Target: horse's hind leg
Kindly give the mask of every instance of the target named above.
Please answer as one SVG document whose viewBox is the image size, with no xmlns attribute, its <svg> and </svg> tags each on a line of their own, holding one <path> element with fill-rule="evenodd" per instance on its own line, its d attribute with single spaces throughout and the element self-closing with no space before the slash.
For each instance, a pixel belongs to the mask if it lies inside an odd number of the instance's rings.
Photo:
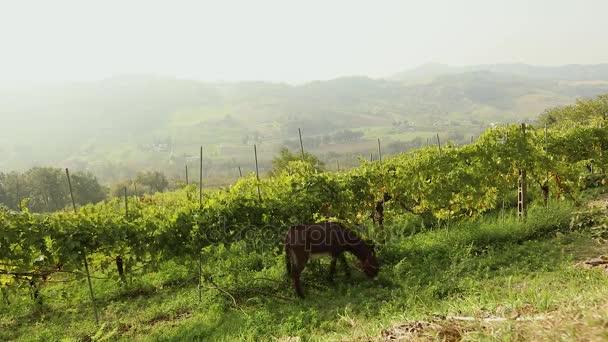
<svg viewBox="0 0 608 342">
<path fill-rule="evenodd" d="M 343 267 L 344 272 L 347 277 L 350 277 L 351 273 L 350 274 L 350 269 L 349 267 L 346 259 L 344 253 L 341 253 L 338 257 Z"/>
<path fill-rule="evenodd" d="M 300 277 L 308 259 L 303 253 L 297 253 L 296 250 L 291 249 L 288 254 L 289 264 L 290 275 L 292 279 L 294 289 L 299 297 L 304 298 L 304 292 L 301 285 Z"/>
<path fill-rule="evenodd" d="M 336 271 L 337 258 L 336 256 L 332 256 L 332 258 L 329 271 L 328 278 L 329 281 L 333 281 Z"/>
<path fill-rule="evenodd" d="M 294 288 L 297 294 L 300 298 L 304 298 L 304 292 L 302 288 L 300 277 L 303 269 L 303 267 L 297 267 L 300 265 L 296 265 L 296 266 L 291 275 L 293 283 Z"/>
<path fill-rule="evenodd" d="M 290 257 L 288 248 L 285 248 L 285 254 L 286 272 L 288 277 L 291 276 L 292 270 L 292 262 Z"/>
<path fill-rule="evenodd" d="M 293 284 L 295 290 L 297 294 L 300 298 L 305 298 L 303 289 L 302 288 L 300 278 L 300 273 L 298 272 L 294 272 L 294 274 L 292 274 Z"/>
</svg>

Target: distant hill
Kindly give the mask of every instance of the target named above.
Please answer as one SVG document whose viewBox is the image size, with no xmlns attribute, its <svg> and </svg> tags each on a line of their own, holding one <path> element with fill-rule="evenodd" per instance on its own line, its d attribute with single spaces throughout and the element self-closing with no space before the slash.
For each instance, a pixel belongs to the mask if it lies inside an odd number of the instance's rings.
<svg viewBox="0 0 608 342">
<path fill-rule="evenodd" d="M 431 63 L 393 75 L 391 79 L 404 81 L 419 80 L 428 80 L 442 75 L 483 71 L 515 75 L 531 79 L 543 79 L 557 81 L 579 81 L 608 80 L 608 64 L 584 65 L 573 64 L 560 66 L 538 66 L 523 64 L 498 64 L 476 65 L 459 67 L 436 63 Z"/>
<path fill-rule="evenodd" d="M 250 163 L 250 144 L 257 143 L 267 164 L 279 145 L 296 137 L 300 127 L 307 139 L 319 138 L 311 149 L 333 153 L 357 152 L 367 149 L 366 144 L 337 146 L 329 144 L 331 134 L 341 134 L 345 129 L 364 133 L 363 140 L 379 137 L 395 142 L 437 132 L 455 136 L 471 135 L 493 122 L 510 122 L 532 119 L 548 107 L 573 103 L 577 97 L 591 97 L 608 92 L 608 65 L 570 65 L 558 67 L 541 67 L 517 64 L 458 67 L 430 64 L 394 76 L 389 79 L 373 79 L 365 77 L 347 77 L 298 85 L 258 82 L 212 83 L 145 76 L 118 77 L 90 83 L 77 83 L 17 90 L 0 89 L 0 153 L 7 157 L 0 159 L 0 170 L 22 169 L 37 165 L 62 165 L 91 170 L 104 175 L 105 179 L 120 179 L 142 168 L 169 169 L 178 170 L 200 145 L 204 145 L 210 167 L 229 168 Z"/>
</svg>

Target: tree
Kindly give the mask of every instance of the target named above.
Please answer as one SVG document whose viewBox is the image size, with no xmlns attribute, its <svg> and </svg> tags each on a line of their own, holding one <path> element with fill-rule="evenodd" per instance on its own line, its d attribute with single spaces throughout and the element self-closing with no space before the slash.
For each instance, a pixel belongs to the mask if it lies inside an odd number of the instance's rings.
<svg viewBox="0 0 608 342">
<path fill-rule="evenodd" d="M 6 174 L 0 172 L 0 203 L 8 207 L 10 202 L 9 195 L 9 193 L 6 188 Z"/>
<path fill-rule="evenodd" d="M 30 197 L 29 205 L 31 210 L 37 212 L 47 212 L 56 211 L 65 208 L 69 203 L 69 193 L 67 181 L 64 174 L 61 169 L 48 167 L 35 167 L 25 172 L 24 177 L 25 181 L 24 192 L 25 197 Z"/>
<path fill-rule="evenodd" d="M 575 104 L 553 108 L 546 110 L 540 115 L 537 121 L 541 126 L 545 124 L 552 126 L 558 124 L 563 126 L 567 126 L 573 123 L 582 124 L 589 124 L 594 122 L 605 121 L 608 117 L 608 94 L 604 94 L 592 99 L 578 99 Z"/>
<path fill-rule="evenodd" d="M 302 160 L 302 157 L 300 153 L 295 154 L 290 152 L 287 147 L 282 147 L 279 152 L 279 156 L 275 157 L 272 162 L 272 168 L 269 175 L 274 175 L 278 174 L 281 170 L 285 169 L 289 162 L 295 161 Z M 325 166 L 324 162 L 317 157 L 310 153 L 304 151 L 304 161 L 312 165 L 316 171 L 323 171 Z"/>
<path fill-rule="evenodd" d="M 29 197 L 28 207 L 33 212 L 50 212 L 64 209 L 71 204 L 68 184 L 64 171 L 58 168 L 44 167 L 35 167 L 22 174 L 16 172 L 6 173 L 0 173 L 0 203 L 13 210 L 18 210 L 20 201 Z M 76 204 L 82 205 L 100 202 L 106 198 L 108 189 L 99 184 L 95 175 L 88 172 L 77 172 L 70 175 Z"/>
<path fill-rule="evenodd" d="M 71 175 L 71 179 L 75 200 L 80 205 L 100 202 L 106 198 L 108 193 L 108 189 L 100 184 L 95 176 L 89 172 L 78 172 Z"/>
<path fill-rule="evenodd" d="M 143 185 L 149 188 L 149 190 L 151 193 L 164 191 L 169 185 L 169 183 L 165 175 L 158 171 L 147 171 L 143 172 L 138 172 L 135 178 L 135 182 L 139 185 Z"/>
<path fill-rule="evenodd" d="M 0 202 L 10 209 L 15 210 L 19 210 L 19 202 L 26 196 L 23 175 L 17 172 L 12 172 L 8 173 L 0 173 Z"/>
</svg>

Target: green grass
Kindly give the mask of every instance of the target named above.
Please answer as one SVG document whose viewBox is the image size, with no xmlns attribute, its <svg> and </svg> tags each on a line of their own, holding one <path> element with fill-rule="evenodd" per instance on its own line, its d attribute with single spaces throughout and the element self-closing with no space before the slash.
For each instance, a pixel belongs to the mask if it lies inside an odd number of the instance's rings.
<svg viewBox="0 0 608 342">
<path fill-rule="evenodd" d="M 381 272 L 377 279 L 369 282 L 359 270 L 347 279 L 340 272 L 334 284 L 325 280 L 328 260 L 320 260 L 309 264 L 303 276 L 307 299 L 297 299 L 284 275 L 283 257 L 277 249 L 256 250 L 244 244 L 208 248 L 204 253 L 206 281 L 203 290 L 202 303 L 198 304 L 195 265 L 187 261 L 163 265 L 160 270 L 135 276 L 130 286 L 121 286 L 113 279 L 93 279 L 102 326 L 94 323 L 85 280 L 66 283 L 50 283 L 42 289 L 44 305 L 37 305 L 21 291 L 21 295 L 11 294 L 11 305 L 0 304 L 0 340 L 52 341 L 57 340 L 137 340 L 166 341 L 201 340 L 264 340 L 300 336 L 303 340 L 380 339 L 382 331 L 398 323 L 432 319 L 435 315 L 476 316 L 490 315 L 502 317 L 529 316 L 561 312 L 566 309 L 575 312 L 607 302 L 608 278 L 599 271 L 571 267 L 579 259 L 601 254 L 607 248 L 594 241 L 586 230 L 572 231 L 569 227 L 573 207 L 562 203 L 549 209 L 533 208 L 526 223 L 487 217 L 479 221 L 462 223 L 446 229 L 424 230 L 414 234 L 399 224 L 386 229 L 396 232 L 380 250 Z M 547 335 L 536 335 L 538 329 L 523 329 L 512 321 L 490 327 L 474 325 L 461 334 L 469 339 L 490 339 L 515 340 L 530 337 L 551 340 Z M 98 256 L 93 265 L 100 265 L 105 258 Z M 105 277 L 104 273 L 96 271 L 95 276 Z"/>
</svg>

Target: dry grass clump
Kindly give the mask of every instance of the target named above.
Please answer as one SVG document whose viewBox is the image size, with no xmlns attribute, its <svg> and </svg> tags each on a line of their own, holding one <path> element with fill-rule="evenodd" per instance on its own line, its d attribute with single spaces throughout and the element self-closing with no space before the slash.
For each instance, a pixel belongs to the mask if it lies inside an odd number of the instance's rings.
<svg viewBox="0 0 608 342">
<path fill-rule="evenodd" d="M 502 317 L 488 317 L 484 318 L 476 317 L 437 317 L 427 321 L 422 320 L 400 323 L 382 331 L 378 341 L 444 341 L 448 342 L 461 341 L 492 340 L 527 341 L 608 341 L 608 301 L 591 307 L 583 308 L 577 306 L 563 307 L 547 315 L 508 318 Z"/>
</svg>

